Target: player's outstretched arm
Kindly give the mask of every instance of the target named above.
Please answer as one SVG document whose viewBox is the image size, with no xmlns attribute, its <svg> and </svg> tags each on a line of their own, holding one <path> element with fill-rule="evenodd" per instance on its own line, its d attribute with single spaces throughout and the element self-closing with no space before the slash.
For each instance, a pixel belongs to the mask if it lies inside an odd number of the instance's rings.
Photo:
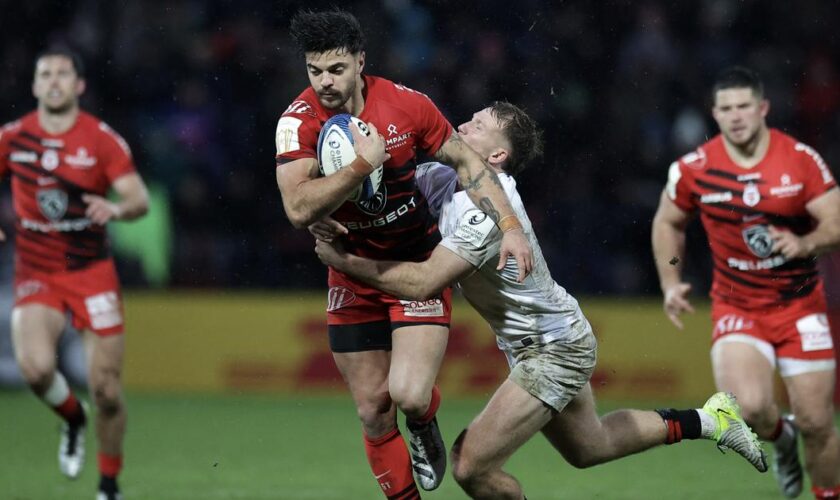
<svg viewBox="0 0 840 500">
<path fill-rule="evenodd" d="M 690 219 L 690 215 L 683 211 L 672 202 L 663 190 L 658 208 L 653 220 L 651 237 L 654 257 L 662 291 L 664 296 L 664 310 L 669 319 L 679 328 L 684 328 L 679 315 L 685 312 L 694 312 L 693 308 L 687 299 L 687 295 L 690 290 L 690 285 L 682 281 L 682 270 L 685 251 L 685 241 L 686 227 Z"/>
<path fill-rule="evenodd" d="M 87 193 L 82 195 L 82 200 L 87 204 L 86 215 L 95 224 L 103 225 L 112 220 L 133 220 L 143 216 L 148 212 L 149 200 L 148 191 L 145 184 L 138 173 L 131 173 L 120 176 L 113 182 L 112 187 L 120 199 L 116 202 L 112 202 L 101 196 Z"/>
<path fill-rule="evenodd" d="M 437 246 L 430 257 L 424 262 L 379 261 L 365 258 L 344 252 L 340 246 L 322 241 L 316 241 L 315 251 L 323 263 L 363 281 L 374 287 L 397 297 L 412 300 L 426 300 L 437 295 L 446 287 L 474 270 L 473 266 L 465 260 L 443 246 Z"/>
<path fill-rule="evenodd" d="M 499 270 L 503 268 L 509 256 L 516 258 L 519 272 L 518 279 L 520 283 L 533 269 L 533 254 L 529 243 L 494 170 L 485 163 L 477 153 L 461 140 L 457 133 L 453 132 L 449 139 L 444 143 L 434 156 L 438 161 L 453 166 L 457 171 L 461 185 L 475 205 L 495 221 L 504 234 L 500 250 Z"/>
<path fill-rule="evenodd" d="M 787 230 L 770 227 L 769 232 L 774 241 L 773 251 L 781 253 L 788 259 L 815 257 L 840 248 L 840 189 L 835 187 L 807 203 L 806 209 L 817 223 L 813 231 L 800 237 Z"/>
</svg>

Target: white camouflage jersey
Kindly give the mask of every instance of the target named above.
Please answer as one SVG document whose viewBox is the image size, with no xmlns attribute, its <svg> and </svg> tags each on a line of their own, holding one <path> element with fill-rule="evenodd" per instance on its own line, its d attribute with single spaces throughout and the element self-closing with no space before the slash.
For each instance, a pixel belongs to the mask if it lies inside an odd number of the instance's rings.
<svg viewBox="0 0 840 500">
<path fill-rule="evenodd" d="M 455 170 L 443 164 L 431 162 L 420 165 L 417 169 L 417 180 L 419 188 L 429 201 L 431 212 L 439 217 L 439 229 L 443 239 L 440 244 L 472 264 L 478 270 L 459 282 L 464 296 L 489 324 L 495 333 L 500 348 L 507 349 L 511 342 L 520 342 L 530 337 L 535 342 L 544 344 L 557 340 L 573 342 L 590 333 L 590 328 L 575 299 L 553 280 L 516 187 L 515 179 L 507 174 L 499 174 L 499 178 L 515 212 L 521 223 L 532 247 L 534 264 L 532 273 L 521 284 L 516 281 L 518 273 L 515 259 L 509 258 L 502 272 L 496 271 L 502 235 L 495 223 L 473 204 L 464 191 L 456 191 L 457 177 Z"/>
</svg>

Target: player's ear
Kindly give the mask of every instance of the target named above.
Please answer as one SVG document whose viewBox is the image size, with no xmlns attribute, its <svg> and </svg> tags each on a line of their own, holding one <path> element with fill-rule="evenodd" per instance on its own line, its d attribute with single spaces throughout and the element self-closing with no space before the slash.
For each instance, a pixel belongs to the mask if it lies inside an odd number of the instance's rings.
<svg viewBox="0 0 840 500">
<path fill-rule="evenodd" d="M 501 169 L 503 164 L 509 158 L 509 154 L 507 150 L 503 148 L 498 148 L 491 152 L 488 158 L 488 163 L 495 168 Z"/>
<path fill-rule="evenodd" d="M 86 88 L 86 80 L 81 78 L 77 80 L 76 87 L 76 96 L 80 96 L 85 92 Z"/>
<path fill-rule="evenodd" d="M 365 51 L 360 51 L 357 57 L 358 71 L 358 73 L 362 73 L 365 63 Z"/>
<path fill-rule="evenodd" d="M 759 102 L 759 107 L 762 117 L 766 117 L 768 115 L 770 108 L 770 103 L 768 99 L 761 99 L 760 104 Z"/>
</svg>

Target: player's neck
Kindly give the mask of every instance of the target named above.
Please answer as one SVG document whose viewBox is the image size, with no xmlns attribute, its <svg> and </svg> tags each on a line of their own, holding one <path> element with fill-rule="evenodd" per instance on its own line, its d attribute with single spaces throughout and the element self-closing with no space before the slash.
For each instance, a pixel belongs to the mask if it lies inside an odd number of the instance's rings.
<svg viewBox="0 0 840 500">
<path fill-rule="evenodd" d="M 724 145 L 729 158 L 738 166 L 745 169 L 751 168 L 755 166 L 763 160 L 769 148 L 770 142 L 770 135 L 769 130 L 766 126 L 762 126 L 752 140 L 742 145 L 736 145 L 732 143 L 724 136 Z"/>
<path fill-rule="evenodd" d="M 78 106 L 72 106 L 71 108 L 57 113 L 50 111 L 42 107 L 38 107 L 38 118 L 39 124 L 43 130 L 52 135 L 56 135 L 61 134 L 69 130 L 75 123 L 78 118 L 80 110 Z"/>
<path fill-rule="evenodd" d="M 346 102 L 346 112 L 357 117 L 361 114 L 364 108 L 365 102 L 364 96 L 365 82 L 364 78 L 360 75 L 356 85 L 355 91 L 352 97 Z"/>
</svg>

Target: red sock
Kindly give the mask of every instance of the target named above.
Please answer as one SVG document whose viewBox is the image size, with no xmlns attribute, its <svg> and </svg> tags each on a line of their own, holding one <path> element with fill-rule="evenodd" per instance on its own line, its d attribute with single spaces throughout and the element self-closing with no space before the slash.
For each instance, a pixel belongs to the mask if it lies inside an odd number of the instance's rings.
<svg viewBox="0 0 840 500">
<path fill-rule="evenodd" d="M 366 454 L 372 471 L 387 498 L 397 500 L 412 500 L 420 498 L 419 492 L 413 478 L 409 453 L 406 445 L 398 429 L 396 428 L 377 439 L 364 436 Z"/>
<path fill-rule="evenodd" d="M 815 486 L 812 487 L 812 491 L 814 495 L 815 499 L 823 500 L 836 499 L 840 499 L 840 485 L 829 488 L 823 488 Z"/>
<path fill-rule="evenodd" d="M 773 432 L 769 438 L 769 441 L 773 442 L 777 440 L 781 435 L 783 431 L 784 425 L 783 426 L 783 421 L 780 417 L 777 422 L 776 426 Z"/>
<path fill-rule="evenodd" d="M 441 397 L 440 392 L 438 386 L 433 386 L 430 402 L 428 409 L 424 415 L 417 419 L 412 419 L 413 422 L 422 425 L 431 422 L 434 418 L 439 408 L 441 401 Z"/>
<path fill-rule="evenodd" d="M 122 455 L 108 455 L 100 452 L 98 455 L 98 462 L 100 474 L 103 476 L 116 478 L 122 467 Z"/>
<path fill-rule="evenodd" d="M 81 423 L 85 420 L 81 405 L 78 400 L 71 391 L 64 402 L 56 406 L 50 406 L 54 411 L 67 422 L 71 424 L 77 424 Z"/>
</svg>

